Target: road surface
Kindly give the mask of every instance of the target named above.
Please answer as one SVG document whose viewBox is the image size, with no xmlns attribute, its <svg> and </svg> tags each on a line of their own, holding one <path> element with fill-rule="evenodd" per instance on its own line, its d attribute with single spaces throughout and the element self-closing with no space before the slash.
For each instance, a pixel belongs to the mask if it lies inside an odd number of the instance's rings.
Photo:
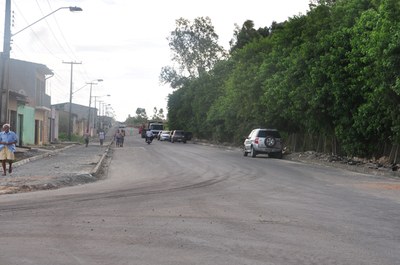
<svg viewBox="0 0 400 265">
<path fill-rule="evenodd" d="M 174 143 L 154 141 L 150 146 L 138 135 L 126 137 L 124 148 L 114 148 L 107 178 L 94 183 L 54 190 L 0 196 L 0 264 L 11 265 L 38 264 L 43 265 L 65 264 L 106 265 L 132 264 L 151 265 L 169 264 L 256 265 L 346 264 L 357 265 L 387 265 L 400 264 L 400 180 L 355 173 L 333 168 L 303 164 L 291 161 L 267 158 L 261 155 L 255 158 L 244 157 L 239 150 L 192 144 Z"/>
</svg>

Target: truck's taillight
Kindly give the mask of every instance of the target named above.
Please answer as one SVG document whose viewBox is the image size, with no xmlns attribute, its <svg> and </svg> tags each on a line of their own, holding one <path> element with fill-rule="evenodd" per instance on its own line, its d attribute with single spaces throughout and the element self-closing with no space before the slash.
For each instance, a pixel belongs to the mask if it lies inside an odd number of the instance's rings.
<svg viewBox="0 0 400 265">
<path fill-rule="evenodd" d="M 259 139 L 260 138 L 256 137 L 254 142 L 256 143 L 254 144 L 259 144 Z"/>
</svg>

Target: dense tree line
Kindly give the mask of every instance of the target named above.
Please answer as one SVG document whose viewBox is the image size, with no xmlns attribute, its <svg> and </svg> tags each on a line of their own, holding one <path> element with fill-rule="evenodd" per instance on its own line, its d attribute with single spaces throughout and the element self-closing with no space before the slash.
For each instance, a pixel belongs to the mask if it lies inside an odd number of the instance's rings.
<svg viewBox="0 0 400 265">
<path fill-rule="evenodd" d="M 310 10 L 304 15 L 295 16 L 282 23 L 274 23 L 269 27 L 255 29 L 251 20 L 245 22 L 241 28 L 237 27 L 228 54 L 224 53 L 217 44 L 218 36 L 214 33 L 210 19 L 198 19 L 192 26 L 188 20 L 181 20 L 169 41 L 175 55 L 175 62 L 179 62 L 180 67 L 177 71 L 171 68 L 164 68 L 161 77 L 163 81 L 171 84 L 175 89 L 168 99 L 168 118 L 171 128 L 179 128 L 192 131 L 198 137 L 224 142 L 241 143 L 245 134 L 255 127 L 276 127 L 287 136 L 295 134 L 309 135 L 331 139 L 328 150 L 344 154 L 370 157 L 383 154 L 387 146 L 399 148 L 400 139 L 400 2 L 396 0 L 320 0 L 310 4 Z M 176 45 L 178 33 L 181 47 L 186 47 L 184 56 Z M 187 36 L 197 40 L 193 47 L 184 42 L 193 43 Z M 202 56 L 190 54 L 193 50 L 200 52 Z M 203 36 L 199 32 L 208 33 Z"/>
<path fill-rule="evenodd" d="M 146 112 L 146 108 L 140 108 L 140 107 L 136 109 L 136 115 L 132 117 L 133 116 L 129 115 L 128 116 L 125 121 L 125 124 L 132 127 L 138 127 L 144 124 L 147 124 L 149 120 L 162 121 L 163 123 L 165 119 L 164 112 L 163 108 L 157 109 L 157 107 L 153 107 L 153 116 L 149 117 Z"/>
</svg>

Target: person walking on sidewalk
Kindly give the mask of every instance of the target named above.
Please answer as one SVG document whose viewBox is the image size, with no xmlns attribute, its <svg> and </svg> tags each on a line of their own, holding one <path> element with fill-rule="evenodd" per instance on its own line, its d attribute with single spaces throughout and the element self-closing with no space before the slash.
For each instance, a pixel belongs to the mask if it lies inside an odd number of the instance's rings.
<svg viewBox="0 0 400 265">
<path fill-rule="evenodd" d="M 8 124 L 4 124 L 2 128 L 3 128 L 3 130 L 0 134 L 0 159 L 2 163 L 3 172 L 3 176 L 6 176 L 6 162 L 10 163 L 9 164 L 9 170 L 8 168 L 9 173 L 12 173 L 12 164 L 15 159 L 15 157 L 14 153 L 16 150 L 15 144 L 19 141 L 18 140 L 17 136 L 14 131 L 10 131 L 10 125 Z"/>
<path fill-rule="evenodd" d="M 122 135 L 119 129 L 115 132 L 114 138 L 115 144 L 116 142 L 116 147 L 120 147 L 121 145 L 121 141 Z"/>
<path fill-rule="evenodd" d="M 120 147 L 123 147 L 125 135 L 126 134 L 124 129 L 122 129 L 121 132 Z"/>
<path fill-rule="evenodd" d="M 105 132 L 104 131 L 100 131 L 99 134 L 100 147 L 101 146 L 103 146 L 103 143 L 105 139 Z"/>
<path fill-rule="evenodd" d="M 84 134 L 84 136 L 85 146 L 88 147 L 89 141 L 89 133 L 87 130 Z"/>
</svg>

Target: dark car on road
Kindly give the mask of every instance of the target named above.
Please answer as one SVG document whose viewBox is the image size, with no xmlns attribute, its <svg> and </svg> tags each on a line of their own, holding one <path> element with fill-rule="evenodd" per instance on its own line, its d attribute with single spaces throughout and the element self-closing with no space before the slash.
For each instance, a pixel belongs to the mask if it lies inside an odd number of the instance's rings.
<svg viewBox="0 0 400 265">
<path fill-rule="evenodd" d="M 192 139 L 192 132 L 188 132 L 186 131 L 184 132 L 185 138 L 188 142 L 189 141 Z"/>
<path fill-rule="evenodd" d="M 177 142 L 181 142 L 186 143 L 186 141 L 185 132 L 182 130 L 174 130 L 172 133 L 170 141 L 171 141 L 171 143 Z"/>
</svg>

